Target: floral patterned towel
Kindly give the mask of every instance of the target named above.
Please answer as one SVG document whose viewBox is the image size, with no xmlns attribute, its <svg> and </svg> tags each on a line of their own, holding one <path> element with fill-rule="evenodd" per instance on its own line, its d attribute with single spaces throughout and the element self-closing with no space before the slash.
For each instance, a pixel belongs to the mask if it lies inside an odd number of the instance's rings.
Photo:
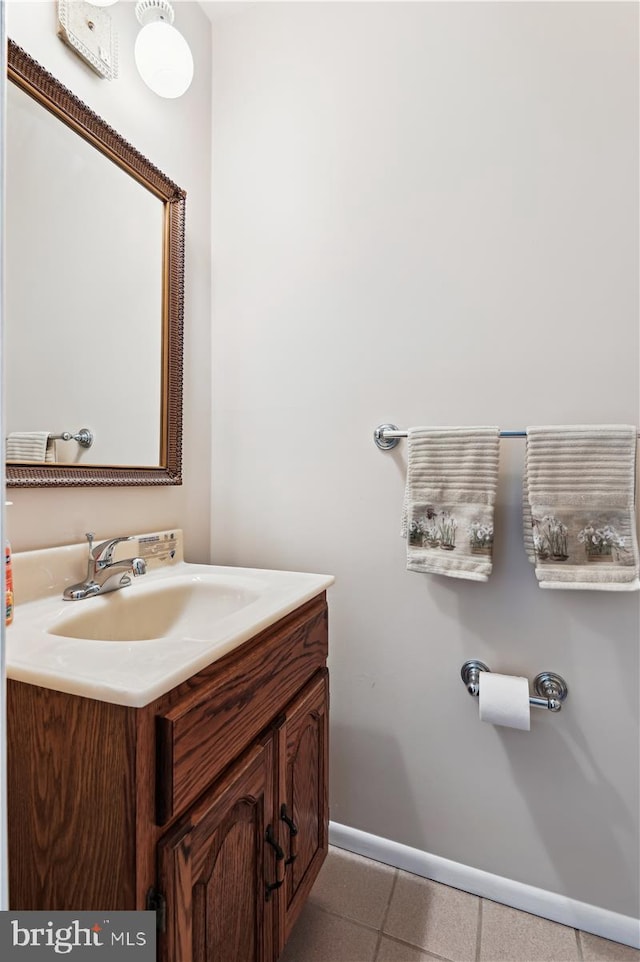
<svg viewBox="0 0 640 962">
<path fill-rule="evenodd" d="M 407 570 L 487 582 L 492 569 L 494 509 L 498 477 L 499 449 L 499 427 L 434 428 L 411 428 L 408 433 L 408 466 L 401 532 L 407 540 Z"/>
<path fill-rule="evenodd" d="M 620 591 L 640 589 L 638 549 L 635 516 L 635 464 L 637 441 L 637 427 L 628 425 L 531 426 L 527 430 L 527 447 L 523 491 L 524 542 L 528 558 L 534 565 L 540 587 Z"/>
</svg>

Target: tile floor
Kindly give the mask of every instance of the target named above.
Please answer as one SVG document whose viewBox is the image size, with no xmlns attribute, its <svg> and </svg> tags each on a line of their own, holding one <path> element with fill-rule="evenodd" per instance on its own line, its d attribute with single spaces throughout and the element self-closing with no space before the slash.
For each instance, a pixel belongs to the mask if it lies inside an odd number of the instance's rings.
<svg viewBox="0 0 640 962">
<path fill-rule="evenodd" d="M 627 946 L 606 940 L 410 874 L 332 847 L 309 899 L 279 962 L 451 962 L 640 962 L 640 952 Z"/>
</svg>

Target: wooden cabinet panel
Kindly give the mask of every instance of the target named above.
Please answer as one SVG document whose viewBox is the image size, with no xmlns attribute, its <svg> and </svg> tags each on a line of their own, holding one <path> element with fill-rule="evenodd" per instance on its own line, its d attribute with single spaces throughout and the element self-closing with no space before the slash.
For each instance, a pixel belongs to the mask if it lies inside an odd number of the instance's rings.
<svg viewBox="0 0 640 962">
<path fill-rule="evenodd" d="M 134 769 L 135 709 L 82 698 L 9 679 L 7 683 L 7 775 L 9 882 L 11 909 L 20 910 L 55 908 L 61 910 L 119 910 L 135 907 L 135 848 L 132 842 L 135 823 L 135 774 Z M 78 872 L 78 866 L 91 866 L 91 872 Z"/>
<path fill-rule="evenodd" d="M 310 682 L 290 706 L 279 730 L 279 763 L 281 836 L 285 850 L 287 868 L 279 915 L 279 950 L 283 947 L 309 893 L 327 853 L 328 846 L 328 674 L 325 670 Z"/>
<path fill-rule="evenodd" d="M 274 825 L 274 776 L 275 772 L 274 739 L 272 734 L 251 749 L 159 844 L 159 887 L 164 893 L 167 905 L 167 931 L 160 941 L 162 962 L 273 962 L 273 897 L 266 897 L 264 879 L 275 879 L 282 868 L 277 867 L 275 850 L 265 840 L 267 828 Z"/>
<path fill-rule="evenodd" d="M 252 645 L 235 657 L 226 672 L 221 665 L 212 688 L 202 684 L 196 691 L 188 692 L 181 700 L 159 716 L 157 722 L 158 752 L 158 825 L 185 809 L 237 755 L 238 744 L 247 744 L 268 724 L 313 673 L 325 663 L 327 655 L 327 621 L 326 606 L 320 599 L 290 617 L 288 624 L 268 637 L 268 659 L 265 663 L 263 645 Z"/>
</svg>

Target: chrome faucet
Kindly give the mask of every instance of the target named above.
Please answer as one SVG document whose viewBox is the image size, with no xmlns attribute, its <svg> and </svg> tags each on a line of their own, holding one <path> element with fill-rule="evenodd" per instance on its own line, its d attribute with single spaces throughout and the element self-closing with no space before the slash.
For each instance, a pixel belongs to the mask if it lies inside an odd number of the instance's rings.
<svg viewBox="0 0 640 962">
<path fill-rule="evenodd" d="M 89 554 L 86 581 L 65 588 L 62 600 L 80 600 L 109 592 L 131 584 L 131 574 L 135 577 L 146 573 L 146 563 L 142 558 L 136 557 L 113 562 L 114 547 L 121 542 L 133 540 L 133 536 L 118 537 L 103 542 L 94 547 L 94 534 L 90 532 L 85 534 L 89 544 Z"/>
</svg>

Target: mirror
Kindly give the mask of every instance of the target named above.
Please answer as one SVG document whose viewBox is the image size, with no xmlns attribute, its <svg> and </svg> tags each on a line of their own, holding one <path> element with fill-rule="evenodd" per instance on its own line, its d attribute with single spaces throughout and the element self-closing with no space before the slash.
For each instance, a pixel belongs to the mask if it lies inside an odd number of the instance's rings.
<svg viewBox="0 0 640 962">
<path fill-rule="evenodd" d="M 184 245 L 185 193 L 14 43 L 8 42 L 6 161 L 5 380 L 8 486 L 181 484 Z"/>
</svg>

